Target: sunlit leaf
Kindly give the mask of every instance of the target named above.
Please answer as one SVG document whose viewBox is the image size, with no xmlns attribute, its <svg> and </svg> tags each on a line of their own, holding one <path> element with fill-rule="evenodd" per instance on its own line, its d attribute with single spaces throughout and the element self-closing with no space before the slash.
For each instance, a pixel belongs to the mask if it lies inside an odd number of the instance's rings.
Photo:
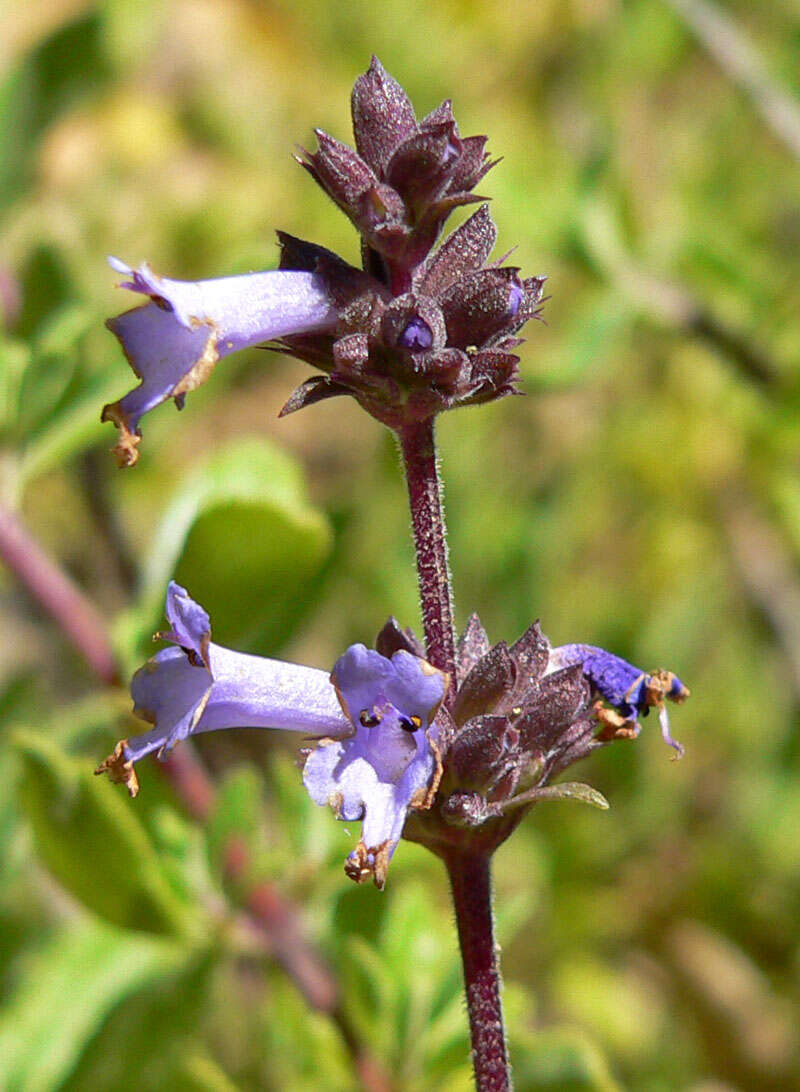
<svg viewBox="0 0 800 1092">
<path fill-rule="evenodd" d="M 13 738 L 24 765 L 19 787 L 20 801 L 30 821 L 40 857 L 60 883 L 89 908 L 112 923 L 151 932 L 182 935 L 197 934 L 202 927 L 202 910 L 184 903 L 166 881 L 165 872 L 131 801 L 106 779 L 95 777 L 87 760 L 70 758 L 44 736 L 30 731 L 18 731 Z"/>
<path fill-rule="evenodd" d="M 125 996 L 175 970 L 187 961 L 189 950 L 175 943 L 115 929 L 95 920 L 75 924 L 56 934 L 25 966 L 24 977 L 0 1017 L 0 1087 L 17 1092 L 49 1092 L 60 1087 L 90 1038 L 96 1033 L 105 1017 Z"/>
<path fill-rule="evenodd" d="M 153 539 L 144 570 L 141 619 L 145 632 L 155 627 L 163 612 L 163 597 L 168 580 L 173 576 L 204 604 L 211 613 L 214 639 L 219 643 L 275 651 L 308 607 L 315 579 L 331 547 L 331 532 L 325 517 L 309 503 L 300 470 L 292 458 L 265 441 L 248 440 L 232 444 L 188 473 L 167 505 Z"/>
</svg>

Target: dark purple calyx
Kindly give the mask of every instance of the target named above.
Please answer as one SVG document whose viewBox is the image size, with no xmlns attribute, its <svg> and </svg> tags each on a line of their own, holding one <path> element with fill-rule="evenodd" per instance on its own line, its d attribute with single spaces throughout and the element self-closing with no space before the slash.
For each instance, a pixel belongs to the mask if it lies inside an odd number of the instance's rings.
<svg viewBox="0 0 800 1092">
<path fill-rule="evenodd" d="M 603 649 L 577 644 L 552 648 L 536 622 L 510 647 L 504 641 L 491 646 L 477 615 L 472 615 L 456 645 L 456 689 L 451 701 L 437 715 L 443 772 L 432 809 L 409 817 L 403 836 L 426 845 L 445 858 L 455 849 L 489 854 L 511 833 L 527 809 L 542 800 L 574 799 L 602 808 L 609 806 L 597 791 L 582 783 L 552 781 L 564 769 L 612 741 L 637 738 L 639 728 L 635 715 L 657 706 L 665 740 L 681 754 L 682 749 L 670 736 L 664 701 L 684 702 L 690 691 L 673 673 L 665 671 L 645 673 Z M 598 697 L 615 706 L 611 710 Z"/>
<path fill-rule="evenodd" d="M 281 233 L 281 269 L 302 269 L 320 274 L 340 310 L 335 330 L 283 339 L 278 347 L 328 373 L 323 379 L 309 381 L 286 402 L 285 414 L 325 398 L 348 393 L 380 421 L 395 429 L 429 419 L 447 409 L 490 401 L 517 392 L 519 330 L 529 318 L 538 316 L 545 278 L 520 279 L 514 267 L 485 266 L 496 240 L 496 229 L 484 204 L 411 274 L 406 290 L 392 293 L 379 275 L 356 269 L 324 249 Z"/>
<path fill-rule="evenodd" d="M 519 331 L 529 319 L 539 317 L 544 277 L 521 279 L 517 268 L 488 263 L 498 235 L 485 202 L 436 249 L 444 222 L 453 210 L 481 199 L 472 190 L 493 164 L 487 157 L 485 136 L 461 137 L 448 100 L 419 121 L 403 88 L 373 59 L 368 71 L 357 80 L 351 97 L 355 150 L 319 130 L 317 151 L 300 156 L 301 164 L 352 220 L 362 237 L 362 270 L 357 270 L 323 248 L 281 234 L 281 269 L 318 273 L 340 310 L 335 330 L 283 338 L 277 347 L 323 370 L 326 377 L 306 382 L 285 404 L 284 414 L 333 396 L 349 393 L 373 416 L 395 430 L 429 421 L 443 410 L 491 401 L 517 392 Z"/>
<path fill-rule="evenodd" d="M 421 262 L 434 245 L 447 218 L 455 208 L 481 199 L 471 192 L 492 165 L 485 151 L 486 137 L 461 138 L 448 100 L 419 122 L 405 92 L 374 56 L 368 71 L 356 80 L 351 100 L 355 150 L 317 129 L 318 149 L 314 152 L 302 152 L 298 161 L 353 222 L 369 247 L 387 259 L 394 277 L 401 277 Z"/>
<path fill-rule="evenodd" d="M 456 660 L 458 683 L 454 701 L 437 718 L 444 771 L 434 805 L 427 813 L 409 817 L 404 837 L 421 842 L 441 854 L 458 845 L 489 853 L 511 833 L 527 809 L 540 798 L 571 794 L 598 804 L 600 797 L 578 793 L 572 784 L 563 790 L 548 783 L 564 768 L 602 746 L 591 702 L 591 689 L 579 666 L 550 670 L 550 644 L 536 622 L 510 647 L 503 641 L 491 647 L 478 617 L 472 615 L 457 645 Z"/>
</svg>

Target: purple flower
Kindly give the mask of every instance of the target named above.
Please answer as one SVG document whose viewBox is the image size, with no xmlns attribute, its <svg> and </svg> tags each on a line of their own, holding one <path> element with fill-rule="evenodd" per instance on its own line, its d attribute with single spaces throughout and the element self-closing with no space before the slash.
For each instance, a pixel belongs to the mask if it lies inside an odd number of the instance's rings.
<svg viewBox="0 0 800 1092">
<path fill-rule="evenodd" d="M 142 383 L 117 402 L 105 406 L 101 419 L 113 421 L 121 430 L 116 452 L 120 465 L 133 465 L 138 458 L 139 422 L 144 414 L 171 397 L 181 409 L 186 394 L 205 382 L 219 359 L 240 349 L 286 336 L 327 329 L 335 324 L 339 312 L 322 277 L 312 272 L 279 270 L 197 282 L 182 282 L 159 277 L 144 264 L 136 271 L 113 257 L 109 262 L 116 271 L 130 278 L 120 286 L 150 297 L 150 302 L 108 321 L 107 325 L 120 342 L 131 367 Z"/>
<path fill-rule="evenodd" d="M 265 727 L 301 732 L 318 739 L 318 748 L 308 754 L 303 778 L 314 802 L 332 805 L 338 817 L 350 821 L 363 820 L 362 838 L 345 866 L 349 876 L 360 881 L 372 876 L 382 888 L 391 854 L 400 838 L 408 809 L 429 807 L 442 772 L 432 722 L 447 690 L 448 677 L 420 658 L 402 649 L 389 658 L 357 644 L 338 660 L 331 675 L 322 670 L 234 652 L 211 642 L 209 615 L 174 581 L 168 589 L 166 611 L 171 629 L 156 636 L 174 643 L 159 652 L 135 674 L 131 687 L 135 713 L 155 726 L 140 736 L 123 740 L 95 772 L 107 772 L 113 781 L 124 783 L 133 797 L 139 792 L 135 764 L 154 751 L 161 757 L 176 743 L 198 733 L 234 727 Z"/>
<path fill-rule="evenodd" d="M 358 643 L 350 648 L 336 663 L 331 678 L 342 706 L 355 728 L 355 737 L 321 746 L 307 757 L 303 779 L 310 796 L 319 804 L 330 804 L 339 818 L 349 821 L 363 820 L 362 837 L 344 865 L 349 876 L 359 882 L 372 876 L 380 889 L 384 884 L 389 862 L 402 833 L 409 808 L 429 808 L 441 778 L 441 761 L 436 743 L 437 729 L 432 722 L 447 690 L 448 677 L 420 658 L 401 648 L 389 658 Z"/>
<path fill-rule="evenodd" d="M 680 704 L 690 696 L 690 691 L 674 673 L 663 670 L 648 673 L 606 650 L 585 644 L 570 644 L 553 649 L 550 656 L 549 671 L 579 664 L 594 693 L 610 705 L 611 709 L 598 705 L 596 715 L 606 731 L 618 736 L 626 734 L 633 736 L 639 733 L 638 715 L 646 716 L 652 706 L 658 708 L 663 738 L 681 757 L 684 752 L 683 746 L 671 737 L 666 699 Z"/>
</svg>

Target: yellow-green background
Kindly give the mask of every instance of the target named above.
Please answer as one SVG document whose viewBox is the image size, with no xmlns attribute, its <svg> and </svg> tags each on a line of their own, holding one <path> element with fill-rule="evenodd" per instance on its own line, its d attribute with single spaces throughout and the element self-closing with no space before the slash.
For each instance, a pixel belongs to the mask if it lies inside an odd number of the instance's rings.
<svg viewBox="0 0 800 1092">
<path fill-rule="evenodd" d="M 175 277 L 200 278 L 274 266 L 276 227 L 357 258 L 356 234 L 290 158 L 295 143 L 312 148 L 314 125 L 350 140 L 348 90 L 374 51 L 407 89 L 421 115 L 451 96 L 462 134 L 485 132 L 502 163 L 481 183 L 499 227 L 498 254 L 512 248 L 525 273 L 549 273 L 546 325 L 531 324 L 521 358 L 526 396 L 440 420 L 458 622 L 478 609 L 493 639 L 513 639 L 536 616 L 554 642 L 583 641 L 610 647 L 642 666 L 674 668 L 694 691 L 672 722 L 688 753 L 676 765 L 650 722 L 637 743 L 609 747 L 574 772 L 611 799 L 607 814 L 566 803 L 539 806 L 496 857 L 496 905 L 517 1089 L 723 1092 L 791 1088 L 800 1083 L 800 761 L 800 418 L 798 414 L 800 163 L 764 118 L 765 100 L 800 95 L 800 10 L 793 0 L 719 5 L 760 58 L 767 83 L 755 96 L 705 48 L 665 0 L 514 0 L 510 2 L 150 0 L 4 2 L 0 7 L 0 286 L 5 318 L 0 360 L 1 497 L 104 611 L 127 673 L 149 652 L 167 578 L 175 571 L 211 613 L 217 641 L 328 668 L 349 642 L 370 640 L 389 613 L 419 625 L 405 499 L 392 438 L 344 399 L 277 421 L 277 410 L 308 369 L 257 350 L 226 360 L 180 416 L 168 405 L 146 419 L 139 467 L 117 472 L 99 406 L 127 391 L 132 377 L 102 318 L 128 305 L 104 259 L 109 252 Z M 420 848 L 400 845 L 385 894 L 350 886 L 340 867 L 354 835 L 303 797 L 290 743 L 253 732 L 204 741 L 204 755 L 223 787 L 219 812 L 207 829 L 188 821 L 150 763 L 137 801 L 90 777 L 91 766 L 127 731 L 125 694 L 100 691 L 72 650 L 0 565 L 0 1088 L 16 1091 L 356 1089 L 351 1061 L 330 1021 L 309 1011 L 282 973 L 240 937 L 219 881 L 218 831 L 241 827 L 262 874 L 301 906 L 306 928 L 339 976 L 351 1020 L 401 1092 L 471 1087 L 458 962 L 443 872 Z"/>
</svg>

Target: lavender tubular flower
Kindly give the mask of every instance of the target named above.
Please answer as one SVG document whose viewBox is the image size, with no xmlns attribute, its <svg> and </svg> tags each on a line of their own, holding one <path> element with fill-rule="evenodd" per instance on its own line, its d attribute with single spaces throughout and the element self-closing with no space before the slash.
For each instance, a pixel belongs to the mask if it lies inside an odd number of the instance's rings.
<svg viewBox="0 0 800 1092">
<path fill-rule="evenodd" d="M 283 729 L 317 735 L 345 735 L 352 730 L 325 671 L 234 652 L 212 643 L 209 616 L 181 586 L 172 581 L 167 594 L 166 611 L 172 629 L 156 636 L 175 644 L 161 651 L 136 672 L 131 685 L 135 713 L 155 726 L 151 731 L 121 742 L 96 772 L 108 772 L 112 780 L 124 783 L 133 797 L 139 792 L 135 764 L 152 752 L 162 755 L 187 736 L 233 727 L 258 727 Z"/>
<path fill-rule="evenodd" d="M 116 271 L 130 278 L 120 286 L 150 297 L 150 302 L 108 321 L 107 325 L 119 340 L 133 371 L 141 380 L 140 385 L 116 403 L 105 406 L 101 419 L 114 421 L 121 433 L 116 451 L 120 465 L 133 465 L 138 457 L 139 421 L 145 413 L 172 397 L 180 409 L 186 394 L 206 380 L 219 359 L 240 349 L 288 335 L 322 330 L 335 324 L 338 312 L 322 278 L 312 272 L 279 270 L 198 282 L 182 282 L 156 276 L 146 264 L 135 271 L 114 257 L 109 262 Z"/>
<path fill-rule="evenodd" d="M 383 888 L 390 859 L 399 841 L 410 808 L 430 808 L 442 772 L 433 720 L 447 690 L 448 676 L 402 648 L 388 658 L 361 645 L 353 645 L 338 661 L 330 677 L 342 704 L 355 728 L 355 738 L 322 746 L 307 757 L 303 779 L 310 796 L 319 804 L 330 804 L 339 818 L 350 821 L 363 819 L 362 839 L 345 864 L 346 873 L 359 883 L 373 876 L 376 886 Z"/>
<path fill-rule="evenodd" d="M 351 647 L 338 661 L 331 674 L 317 669 L 234 652 L 211 642 L 209 615 L 174 581 L 168 589 L 166 611 L 172 629 L 157 636 L 174 643 L 147 662 L 135 675 L 131 687 L 135 713 L 155 726 L 140 736 L 123 740 L 97 770 L 126 785 L 132 797 L 139 793 L 135 764 L 154 751 L 160 756 L 191 735 L 234 727 L 272 728 L 300 732 L 319 739 L 318 748 L 307 755 L 303 780 L 314 802 L 331 805 L 340 819 L 363 822 L 362 838 L 345 866 L 349 876 L 360 881 L 371 877 L 382 888 L 391 856 L 401 836 L 409 809 L 429 807 L 441 772 L 433 721 L 447 688 L 449 678 L 420 658 L 401 648 L 388 658 L 359 644 Z"/>
</svg>

